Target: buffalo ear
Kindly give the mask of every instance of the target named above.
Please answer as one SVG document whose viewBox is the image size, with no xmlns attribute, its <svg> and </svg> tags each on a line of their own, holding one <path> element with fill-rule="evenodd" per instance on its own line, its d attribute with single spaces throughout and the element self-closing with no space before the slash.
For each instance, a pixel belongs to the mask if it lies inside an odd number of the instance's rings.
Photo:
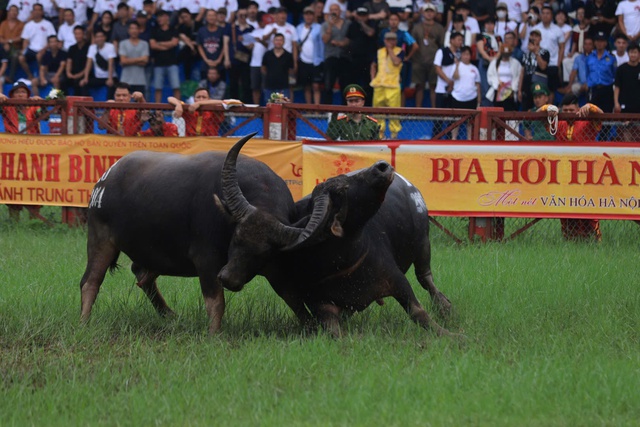
<svg viewBox="0 0 640 427">
<path fill-rule="evenodd" d="M 332 223 L 330 229 L 332 233 L 335 237 L 343 237 L 344 233 L 343 224 L 346 219 L 348 210 L 348 206 L 346 200 L 344 204 L 340 209 L 335 215 Z"/>
<path fill-rule="evenodd" d="M 227 206 L 218 196 L 217 194 L 214 194 L 214 201 L 216 206 L 221 212 L 223 214 L 227 216 L 232 217 L 232 215 Z"/>
<path fill-rule="evenodd" d="M 339 216 L 339 214 L 335 214 L 333 222 L 330 228 L 333 235 L 337 237 L 343 237 L 344 233 L 341 222 Z"/>
</svg>

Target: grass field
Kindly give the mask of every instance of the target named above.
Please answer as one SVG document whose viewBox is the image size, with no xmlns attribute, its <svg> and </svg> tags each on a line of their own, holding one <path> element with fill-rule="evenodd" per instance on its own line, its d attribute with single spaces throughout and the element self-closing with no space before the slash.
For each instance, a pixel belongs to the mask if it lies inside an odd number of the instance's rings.
<svg viewBox="0 0 640 427">
<path fill-rule="evenodd" d="M 36 222 L 10 223 L 3 208 L 0 212 L 0 425 L 113 425 L 314 426 L 337 425 L 362 426 L 553 426 L 638 425 L 640 418 L 640 285 L 637 275 L 639 227 L 619 229 L 612 221 L 603 231 L 604 241 L 598 245 L 562 242 L 557 223 L 547 239 L 524 237 L 504 244 L 454 245 L 436 230 L 433 240 L 433 267 L 437 285 L 453 302 L 456 314 L 445 326 L 468 337 L 463 341 L 437 337 L 415 326 L 392 299 L 381 307 L 373 306 L 346 323 L 347 336 L 335 341 L 324 334 L 304 335 L 287 309 L 260 277 L 238 294 L 228 293 L 223 335 L 211 339 L 206 333 L 208 322 L 196 280 L 162 277 L 158 284 L 178 316 L 170 320 L 159 318 L 134 282 L 127 259 L 121 258 L 122 269 L 105 280 L 88 326 L 79 325 L 79 282 L 85 264 L 85 232 L 60 226 L 49 229 Z M 419 299 L 428 306 L 428 294 L 416 285 Z"/>
</svg>

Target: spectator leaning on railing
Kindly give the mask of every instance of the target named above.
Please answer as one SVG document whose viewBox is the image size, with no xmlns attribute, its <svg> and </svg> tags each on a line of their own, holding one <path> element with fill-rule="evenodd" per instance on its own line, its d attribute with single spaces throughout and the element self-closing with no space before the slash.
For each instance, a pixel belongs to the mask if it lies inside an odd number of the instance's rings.
<svg viewBox="0 0 640 427">
<path fill-rule="evenodd" d="M 128 109 L 124 108 L 108 108 L 101 117 L 98 123 L 98 127 L 102 129 L 107 129 L 110 134 L 129 136 L 136 136 L 140 132 L 142 127 L 141 116 L 141 110 L 137 109 Z M 107 102 L 115 102 L 123 104 L 131 102 L 132 98 L 135 102 L 142 103 L 146 102 L 144 96 L 141 92 L 131 93 L 129 85 L 120 81 L 115 87 L 114 99 Z"/>
<path fill-rule="evenodd" d="M 28 86 L 23 82 L 19 81 L 13 85 L 9 93 L 9 97 L 0 93 L 0 107 L 4 125 L 6 132 L 12 134 L 24 133 L 33 134 L 40 134 L 40 127 L 38 122 L 38 118 L 43 111 L 40 106 L 25 106 L 21 105 L 15 106 L 2 105 L 9 99 L 24 100 L 30 99 L 35 100 L 43 100 L 37 96 L 31 97 L 31 92 Z M 26 206 L 22 205 L 15 204 L 8 205 L 10 216 L 13 220 L 19 220 L 20 211 Z M 29 208 L 32 215 L 39 212 L 39 205 Z"/>
<path fill-rule="evenodd" d="M 579 120 L 572 119 L 565 121 L 559 121 L 555 138 L 560 141 L 595 141 L 598 133 L 601 128 L 601 123 L 597 120 Z M 561 225 L 562 233 L 565 239 L 593 239 L 599 242 L 602 238 L 598 220 L 592 219 L 561 219 Z M 589 103 L 579 108 L 578 98 L 572 93 L 564 96 L 561 105 L 561 112 L 574 115 L 578 118 L 585 118 L 594 113 L 602 113 L 603 111 L 598 107 Z M 546 112 L 550 118 L 555 118 L 558 113 L 558 108 L 549 105 L 545 105 L 537 110 Z"/>
</svg>

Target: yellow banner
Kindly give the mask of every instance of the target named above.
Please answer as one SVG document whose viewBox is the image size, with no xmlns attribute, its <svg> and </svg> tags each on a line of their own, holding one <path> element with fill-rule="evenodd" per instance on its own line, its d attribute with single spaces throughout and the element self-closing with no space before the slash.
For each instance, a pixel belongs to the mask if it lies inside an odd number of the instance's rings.
<svg viewBox="0 0 640 427">
<path fill-rule="evenodd" d="M 130 152 L 140 150 L 193 154 L 205 151 L 227 151 L 238 140 L 223 138 L 171 138 L 104 136 L 95 134 L 58 136 L 2 134 L 0 138 L 0 204 L 28 204 L 84 207 L 88 205 L 90 194 L 94 184 L 108 168 L 120 158 Z M 253 138 L 242 148 L 242 153 L 262 161 L 271 167 L 278 175 L 284 179 L 296 200 L 302 197 L 302 166 L 301 143 L 293 141 L 273 141 Z"/>
<path fill-rule="evenodd" d="M 575 217 L 584 218 L 638 219 L 640 215 L 640 147 L 615 143 L 599 144 L 541 143 L 514 144 L 485 142 L 452 144 L 438 142 L 421 144 L 410 142 L 387 142 L 352 145 L 303 143 L 303 160 L 305 168 L 303 194 L 308 194 L 317 183 L 339 174 L 369 166 L 377 160 L 389 161 L 396 170 L 420 189 L 432 215 L 453 216 Z"/>
</svg>

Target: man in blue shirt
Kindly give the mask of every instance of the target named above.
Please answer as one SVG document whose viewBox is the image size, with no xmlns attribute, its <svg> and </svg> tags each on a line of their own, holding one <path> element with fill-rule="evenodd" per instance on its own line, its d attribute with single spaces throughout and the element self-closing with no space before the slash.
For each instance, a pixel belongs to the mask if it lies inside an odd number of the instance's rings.
<svg viewBox="0 0 640 427">
<path fill-rule="evenodd" d="M 600 107 L 605 112 L 613 112 L 614 101 L 613 98 L 613 84 L 615 79 L 616 67 L 616 61 L 614 56 L 607 51 L 608 37 L 604 32 L 599 32 L 594 35 L 595 51 L 590 54 L 587 58 L 587 84 L 589 88 L 589 102 Z"/>
<path fill-rule="evenodd" d="M 572 68 L 568 84 L 562 93 L 566 94 L 572 92 L 579 97 L 588 94 L 589 88 L 588 89 L 587 78 L 588 74 L 587 69 L 586 59 L 593 51 L 594 43 L 592 37 L 585 33 L 583 45 L 584 52 L 576 55 Z"/>
</svg>

